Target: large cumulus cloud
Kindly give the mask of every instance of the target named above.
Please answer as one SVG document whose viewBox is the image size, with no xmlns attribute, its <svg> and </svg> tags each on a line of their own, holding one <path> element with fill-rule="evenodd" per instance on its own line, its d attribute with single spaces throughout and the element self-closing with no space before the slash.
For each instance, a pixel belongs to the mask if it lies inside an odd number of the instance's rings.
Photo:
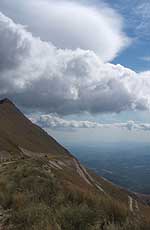
<svg viewBox="0 0 150 230">
<path fill-rule="evenodd" d="M 53 0 L 0 0 L 0 8 L 7 16 L 11 17 L 14 21 L 22 24 L 27 25 L 28 29 L 35 35 L 40 37 L 43 41 L 50 41 L 57 47 L 65 49 L 73 49 L 80 48 L 86 50 L 91 50 L 98 54 L 100 58 L 104 61 L 110 61 L 129 43 L 129 39 L 127 37 L 123 32 L 123 25 L 121 17 L 112 9 L 104 4 L 100 4 L 100 7 L 98 8 L 84 4 L 81 4 L 81 1 Z"/>
<path fill-rule="evenodd" d="M 95 113 L 106 112 L 120 112 L 120 111 L 137 109 L 141 110 L 150 109 L 150 73 L 148 72 L 138 74 L 135 72 L 120 65 L 115 65 L 108 63 L 104 63 L 99 56 L 92 51 L 86 51 L 82 49 L 70 50 L 72 49 L 59 49 L 50 42 L 43 41 L 39 38 L 35 37 L 24 28 L 5 16 L 1 12 L 0 17 L 0 45 L 0 52 L 1 56 L 0 61 L 0 97 L 9 97 L 17 102 L 18 104 L 27 108 L 41 110 L 52 113 L 67 114 L 85 112 Z"/>
</svg>

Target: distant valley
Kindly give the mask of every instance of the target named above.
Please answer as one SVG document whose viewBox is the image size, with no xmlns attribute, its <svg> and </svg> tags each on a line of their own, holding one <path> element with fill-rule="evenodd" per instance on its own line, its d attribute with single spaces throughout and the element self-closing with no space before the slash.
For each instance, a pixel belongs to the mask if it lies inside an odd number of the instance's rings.
<svg viewBox="0 0 150 230">
<path fill-rule="evenodd" d="M 112 144 L 103 144 L 96 146 L 68 146 L 71 151 L 79 158 L 82 163 L 93 170 L 98 174 L 106 178 L 116 184 L 126 188 L 129 190 L 145 194 L 150 194 L 150 185 L 149 181 L 150 175 L 150 144 L 142 144 L 130 143 L 122 144 L 124 143 Z"/>
</svg>

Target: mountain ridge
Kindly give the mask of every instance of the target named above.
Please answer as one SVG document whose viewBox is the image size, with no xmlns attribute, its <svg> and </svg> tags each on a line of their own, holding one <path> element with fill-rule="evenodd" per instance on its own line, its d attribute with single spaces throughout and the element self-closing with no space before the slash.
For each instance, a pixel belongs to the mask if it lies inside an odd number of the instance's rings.
<svg viewBox="0 0 150 230">
<path fill-rule="evenodd" d="M 84 167 L 73 155 L 39 127 L 26 118 L 16 106 L 8 99 L 4 99 L 0 101 L 0 217 L 2 212 L 3 218 L 0 218 L 0 229 L 28 230 L 32 229 L 53 230 L 96 230 L 100 229 L 104 230 L 115 229 L 121 230 L 130 229 L 149 229 L 150 225 L 148 221 L 150 214 L 150 208 L 146 205 L 133 193 L 120 188 L 89 170 Z M 33 217 L 39 215 L 39 220 Z M 45 210 L 45 216 L 42 215 L 43 210 Z M 51 203 L 49 203 L 49 199 L 52 199 Z M 40 210 L 38 215 L 37 210 Z"/>
<path fill-rule="evenodd" d="M 41 151 L 41 150 L 46 152 L 48 149 L 53 148 L 53 150 L 56 154 L 61 148 L 61 152 L 69 154 L 69 152 L 51 137 L 43 130 L 38 126 L 34 124 L 24 116 L 21 112 L 10 100 L 6 98 L 6 99 L 0 101 L 0 129 L 1 133 L 4 131 L 10 140 L 12 134 L 13 136 L 15 146 L 16 145 L 22 144 L 22 147 L 26 148 L 29 150 L 37 151 L 37 144 L 36 137 L 40 143 L 40 137 L 41 139 L 44 135 L 44 137 L 42 141 L 41 140 L 41 148 L 39 142 L 38 145 L 38 150 Z M 23 137 L 22 139 L 20 135 L 22 133 Z M 42 144 L 42 142 L 43 140 L 45 144 Z M 31 140 L 32 138 L 32 144 L 31 142 L 30 138 Z"/>
<path fill-rule="evenodd" d="M 12 103 L 12 101 L 7 98 L 2 99 L 0 100 L 0 104 L 7 103 L 13 104 Z"/>
</svg>

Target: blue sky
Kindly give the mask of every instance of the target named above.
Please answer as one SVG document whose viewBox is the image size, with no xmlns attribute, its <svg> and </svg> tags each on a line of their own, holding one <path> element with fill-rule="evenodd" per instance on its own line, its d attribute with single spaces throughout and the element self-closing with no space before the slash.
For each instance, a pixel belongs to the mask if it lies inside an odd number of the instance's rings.
<svg viewBox="0 0 150 230">
<path fill-rule="evenodd" d="M 32 120 L 44 128 L 51 134 L 62 142 L 74 142 L 78 143 L 87 141 L 93 143 L 127 141 L 137 141 L 148 142 L 150 137 L 150 31 L 150 2 L 146 0 L 107 0 L 103 1 L 75 0 L 70 1 L 58 0 L 11 0 L 0 0 L 0 98 L 8 97 L 14 101 L 28 116 Z"/>
<path fill-rule="evenodd" d="M 150 17 L 149 13 L 150 7 L 150 2 L 146 0 L 137 0 L 127 1 L 129 0 L 123 1 L 119 0 L 109 1 L 110 0 L 106 1 L 113 7 L 123 16 L 124 22 L 124 27 L 126 32 L 129 36 L 133 38 L 133 41 L 129 47 L 116 58 L 113 62 L 114 64 L 119 63 L 123 65 L 131 68 L 137 71 L 142 71 L 149 70 L 150 68 L 150 61 L 144 59 L 144 57 L 149 57 L 150 55 L 150 37 L 149 33 L 150 27 Z"/>
</svg>

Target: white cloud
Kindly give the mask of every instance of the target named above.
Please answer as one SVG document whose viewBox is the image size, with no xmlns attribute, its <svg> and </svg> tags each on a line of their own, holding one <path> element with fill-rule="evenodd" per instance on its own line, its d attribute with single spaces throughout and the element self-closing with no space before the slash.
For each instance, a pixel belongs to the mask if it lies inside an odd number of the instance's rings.
<svg viewBox="0 0 150 230">
<path fill-rule="evenodd" d="M 125 47 L 129 44 L 129 39 L 123 32 L 123 24 L 121 16 L 117 14 L 114 10 L 103 4 L 98 7 L 91 6 L 83 4 L 79 1 L 55 0 L 12 0 L 14 1 L 6 0 L 0 0 L 0 7 L 1 11 L 12 17 L 15 21 L 25 25 L 27 25 L 28 30 L 30 30 L 34 35 L 39 36 L 42 40 L 47 41 L 51 41 L 56 47 L 66 49 L 70 49 L 74 50 L 78 48 L 86 50 L 91 50 L 95 52 L 103 61 L 109 61 L 116 57 L 117 54 Z"/>
<path fill-rule="evenodd" d="M 143 56 L 145 57 L 141 57 L 140 59 L 147 62 L 150 62 L 150 56 Z"/>
<path fill-rule="evenodd" d="M 38 115 L 33 114 L 30 118 L 31 121 L 40 125 L 44 128 L 60 129 L 63 128 L 67 129 L 69 128 L 73 129 L 84 128 L 111 128 L 126 129 L 130 131 L 132 130 L 141 131 L 150 131 L 150 124 L 148 123 L 137 123 L 131 120 L 123 123 L 101 123 L 92 121 L 84 120 L 81 121 L 77 120 L 67 120 L 54 114 L 42 115 Z"/>
<path fill-rule="evenodd" d="M 57 49 L 52 43 L 43 41 L 39 38 L 34 37 L 31 33 L 27 32 L 26 29 L 15 23 L 1 13 L 0 16 L 0 45 L 0 72 L 0 97 L 9 97 L 20 105 L 30 109 L 37 109 L 40 111 L 45 111 L 50 113 L 69 114 L 87 112 L 91 113 L 118 112 L 128 110 L 133 110 L 137 109 L 142 110 L 150 110 L 150 72 L 137 73 L 120 65 L 115 65 L 102 62 L 100 58 L 92 51 L 87 51 L 80 49 L 73 50 L 65 49 Z"/>
</svg>

